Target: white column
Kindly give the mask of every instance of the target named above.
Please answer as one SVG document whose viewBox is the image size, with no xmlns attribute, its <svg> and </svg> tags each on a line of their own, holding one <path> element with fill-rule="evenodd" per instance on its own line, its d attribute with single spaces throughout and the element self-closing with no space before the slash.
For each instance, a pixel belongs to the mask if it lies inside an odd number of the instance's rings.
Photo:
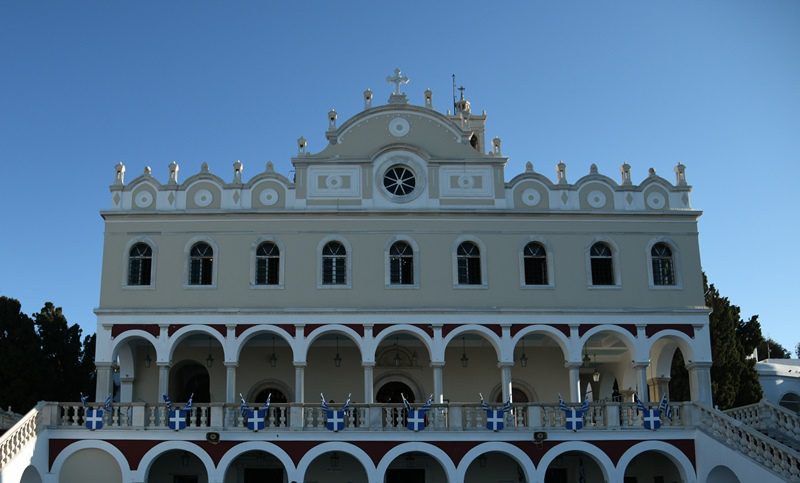
<svg viewBox="0 0 800 483">
<path fill-rule="evenodd" d="M 120 380 L 121 387 L 120 390 L 120 402 L 132 402 L 133 398 L 133 391 L 134 377 L 121 377 Z"/>
<path fill-rule="evenodd" d="M 443 372 L 444 362 L 431 362 L 430 365 L 433 370 L 433 385 L 434 403 L 443 403 Z"/>
<path fill-rule="evenodd" d="M 374 362 L 366 362 L 362 364 L 364 372 L 364 397 L 363 402 L 367 404 L 372 404 L 374 400 L 373 374 Z"/>
<path fill-rule="evenodd" d="M 691 362 L 685 365 L 689 373 L 690 393 L 692 401 L 701 403 L 709 406 L 713 406 L 713 401 L 711 387 L 711 376 L 710 371 L 712 362 Z"/>
<path fill-rule="evenodd" d="M 647 378 L 647 370 L 649 365 L 649 361 L 638 362 L 634 362 L 633 366 L 637 373 L 638 396 L 641 401 L 646 403 L 650 401 L 649 394 L 649 388 Z"/>
<path fill-rule="evenodd" d="M 160 402 L 162 399 L 162 395 L 168 394 L 169 388 L 169 373 L 170 367 L 169 363 L 158 362 L 157 364 L 159 372 L 158 383 L 158 393 L 156 396 L 156 402 Z"/>
<path fill-rule="evenodd" d="M 577 403 L 575 402 L 580 402 L 580 381 L 579 370 L 581 366 L 581 362 L 566 362 L 565 366 L 569 371 L 569 379 L 570 395 L 569 393 L 570 402 Z"/>
<path fill-rule="evenodd" d="M 111 377 L 112 365 L 110 362 L 95 362 L 96 370 L 96 401 L 104 401 L 107 396 L 112 393 Z"/>
<path fill-rule="evenodd" d="M 304 403 L 304 373 L 305 363 L 295 363 L 295 403 Z"/>
<path fill-rule="evenodd" d="M 237 401 L 236 394 L 236 368 L 238 367 L 238 363 L 234 362 L 225 362 L 224 364 L 226 368 L 226 396 L 225 402 L 231 404 L 229 403 L 234 403 Z"/>
<path fill-rule="evenodd" d="M 502 392 L 502 402 L 508 401 L 511 393 L 511 384 L 512 380 L 511 369 L 514 363 L 509 363 L 497 363 L 501 370 Z"/>
</svg>

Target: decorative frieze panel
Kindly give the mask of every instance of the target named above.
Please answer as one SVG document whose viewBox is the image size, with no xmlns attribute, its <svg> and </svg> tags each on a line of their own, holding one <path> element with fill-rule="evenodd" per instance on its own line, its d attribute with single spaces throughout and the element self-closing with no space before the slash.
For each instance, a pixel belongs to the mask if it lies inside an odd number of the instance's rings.
<svg viewBox="0 0 800 483">
<path fill-rule="evenodd" d="M 307 195 L 308 199 L 344 198 L 357 198 L 361 197 L 361 174 L 358 166 L 339 165 L 334 167 L 318 166 L 312 166 L 308 168 L 308 190 Z"/>
<path fill-rule="evenodd" d="M 494 194 L 493 191 L 494 182 L 491 167 L 477 167 L 473 168 L 453 167 L 441 167 L 439 170 L 439 190 L 441 198 L 492 198 Z"/>
</svg>

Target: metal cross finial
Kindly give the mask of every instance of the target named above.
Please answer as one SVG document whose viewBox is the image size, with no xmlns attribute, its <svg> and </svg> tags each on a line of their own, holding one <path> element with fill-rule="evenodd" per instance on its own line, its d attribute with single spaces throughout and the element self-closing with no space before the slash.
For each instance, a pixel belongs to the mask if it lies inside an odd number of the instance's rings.
<svg viewBox="0 0 800 483">
<path fill-rule="evenodd" d="M 458 89 L 460 92 L 460 99 L 463 100 L 464 98 L 464 94 L 465 88 L 462 86 L 461 85 Z"/>
<path fill-rule="evenodd" d="M 387 82 L 395 84 L 395 88 L 393 94 L 396 95 L 401 95 L 400 88 L 400 84 L 406 84 L 409 82 L 409 78 L 403 75 L 398 67 L 394 71 L 394 75 L 386 78 Z"/>
</svg>

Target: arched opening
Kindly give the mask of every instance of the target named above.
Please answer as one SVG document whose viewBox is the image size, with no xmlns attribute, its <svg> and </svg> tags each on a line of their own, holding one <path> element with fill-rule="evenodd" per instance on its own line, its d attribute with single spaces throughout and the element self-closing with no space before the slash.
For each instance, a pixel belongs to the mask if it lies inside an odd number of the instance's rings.
<svg viewBox="0 0 800 483">
<path fill-rule="evenodd" d="M 116 459 L 108 453 L 100 449 L 92 448 L 85 448 L 77 451 L 68 457 L 61 468 L 58 477 L 61 482 L 104 483 L 122 483 L 122 474 L 121 469 Z"/>
<path fill-rule="evenodd" d="M 601 400 L 610 400 L 616 397 L 626 401 L 632 401 L 633 393 L 637 390 L 638 382 L 631 363 L 633 355 L 622 335 L 613 331 L 600 331 L 587 338 L 583 346 L 579 374 L 581 393 L 581 400 L 590 399 L 594 401 Z M 614 382 L 618 384 L 615 392 Z"/>
<path fill-rule="evenodd" d="M 583 481 L 590 482 L 598 481 L 599 482 L 605 481 L 605 477 L 600 466 L 592 456 L 586 453 L 579 451 L 568 451 L 554 458 L 548 466 L 545 475 L 544 483 L 562 483 Z"/>
<path fill-rule="evenodd" d="M 416 334 L 402 332 L 390 335 L 381 340 L 376 350 L 373 378 L 376 402 L 391 403 L 402 403 L 400 395 L 401 391 L 409 401 L 424 401 L 433 390 L 433 378 L 430 366 L 430 356 L 426 347 Z"/>
<path fill-rule="evenodd" d="M 535 400 L 537 395 L 547 401 L 555 401 L 558 393 L 569 397 L 569 373 L 565 365 L 565 357 L 561 347 L 553 336 L 540 332 L 532 332 L 526 334 L 519 339 L 514 349 L 514 365 L 512 369 L 512 402 L 517 403 L 530 402 Z M 524 381 L 529 387 L 519 387 L 515 384 L 515 380 Z M 502 397 L 502 387 L 498 397 Z M 542 376 L 547 373 L 547 377 Z"/>
<path fill-rule="evenodd" d="M 348 453 L 343 451 L 330 451 L 319 455 L 310 464 L 303 479 L 304 482 L 329 482 L 338 481 L 356 483 L 368 483 L 367 473 L 365 469 L 357 459 Z"/>
<path fill-rule="evenodd" d="M 715 467 L 709 473 L 707 478 L 706 483 L 740 483 L 740 481 L 734 472 L 728 468 L 720 465 Z"/>
<path fill-rule="evenodd" d="M 685 366 L 685 361 L 682 353 L 680 349 L 676 349 L 672 359 L 670 371 L 670 378 L 668 384 L 669 391 L 668 396 L 671 401 L 691 401 L 690 391 L 689 376 L 688 371 Z"/>
<path fill-rule="evenodd" d="M 265 451 L 253 450 L 244 453 L 236 457 L 230 464 L 225 474 L 224 483 L 288 483 L 287 473 L 283 465 L 279 459 L 273 455 Z"/>
<path fill-rule="evenodd" d="M 483 333 L 475 331 L 461 333 L 449 340 L 445 350 L 445 364 L 442 371 L 443 377 L 443 396 L 446 401 L 459 402 L 477 402 L 479 392 L 490 398 L 492 391 L 497 381 L 501 380 L 501 375 L 497 365 L 499 357 L 494 347 Z"/>
<path fill-rule="evenodd" d="M 529 398 L 528 394 L 522 389 L 516 386 L 512 386 L 512 399 L 511 397 L 513 403 L 526 403 L 531 402 L 531 398 Z M 504 403 L 502 396 L 502 391 L 498 391 L 494 399 L 494 402 L 499 403 Z"/>
<path fill-rule="evenodd" d="M 195 332 L 181 338 L 172 351 L 171 359 L 177 362 L 170 368 L 169 383 L 169 395 L 173 402 L 185 402 L 192 393 L 194 393 L 193 403 L 223 402 L 225 399 L 227 372 L 224 362 L 225 358 L 222 346 L 218 339 L 206 332 Z"/>
<path fill-rule="evenodd" d="M 149 483 L 158 483 L 162 482 L 177 483 L 208 483 L 208 475 L 204 464 L 196 455 L 189 451 L 183 450 L 170 450 L 158 456 L 153 462 L 149 469 L 146 481 Z"/>
<path fill-rule="evenodd" d="M 472 461 L 467 469 L 465 479 L 465 483 L 482 483 L 490 481 L 517 482 L 525 482 L 525 475 L 522 469 L 516 460 L 505 453 L 499 452 L 487 452 L 479 456 Z"/>
<path fill-rule="evenodd" d="M 211 401 L 210 390 L 210 380 L 209 373 L 206 367 L 194 361 L 183 361 L 172 368 L 170 376 L 170 389 L 171 399 L 176 402 L 186 402 L 191 395 L 194 403 L 207 403 Z"/>
<path fill-rule="evenodd" d="M 20 483 L 42 483 L 41 477 L 37 469 L 32 466 L 28 466 L 23 473 L 20 480 Z"/>
<path fill-rule="evenodd" d="M 391 381 L 382 385 L 378 390 L 375 398 L 377 403 L 384 403 L 395 404 L 402 403 L 402 396 L 404 395 L 407 400 L 413 404 L 416 400 L 413 390 L 409 386 L 402 382 L 398 381 Z"/>
<path fill-rule="evenodd" d="M 120 341 L 114 349 L 112 360 L 117 362 L 119 370 L 114 376 L 114 400 L 121 402 L 154 402 L 160 399 L 158 392 L 158 367 L 156 363 L 157 356 L 155 348 L 150 341 L 143 336 L 135 335 Z"/>
<path fill-rule="evenodd" d="M 361 353 L 356 343 L 343 333 L 331 332 L 322 335 L 312 341 L 307 354 L 307 365 L 305 371 L 305 393 L 311 395 L 316 395 L 323 393 L 328 400 L 333 400 L 338 403 L 342 403 L 346 400 L 348 393 L 351 393 L 351 402 L 356 403 L 362 399 L 364 392 L 364 380 Z"/>
<path fill-rule="evenodd" d="M 270 426 L 288 426 L 290 413 L 287 403 L 294 401 L 295 389 L 295 370 L 293 362 L 293 352 L 288 342 L 280 335 L 267 332 L 261 332 L 247 338 L 240 350 L 238 358 L 239 366 L 236 376 L 236 397 L 241 392 L 250 406 L 260 407 L 271 393 L 271 409 L 266 423 Z"/>
<path fill-rule="evenodd" d="M 788 393 L 782 397 L 779 403 L 779 405 L 787 409 L 796 413 L 800 413 L 800 396 L 796 394 L 792 393 Z"/>
<path fill-rule="evenodd" d="M 632 459 L 625 469 L 624 477 L 626 481 L 662 481 L 667 482 L 678 481 L 682 481 L 680 470 L 670 458 L 658 451 L 650 450 L 641 453 Z"/>
<path fill-rule="evenodd" d="M 409 452 L 398 456 L 389 464 L 383 479 L 384 483 L 446 483 L 448 482 L 446 473 L 439 462 L 429 454 L 421 452 Z"/>
</svg>

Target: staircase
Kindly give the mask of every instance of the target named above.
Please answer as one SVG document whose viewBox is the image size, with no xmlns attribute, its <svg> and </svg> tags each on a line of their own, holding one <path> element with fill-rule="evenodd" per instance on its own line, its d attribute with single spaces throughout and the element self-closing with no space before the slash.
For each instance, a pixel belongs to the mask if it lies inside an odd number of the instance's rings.
<svg viewBox="0 0 800 483">
<path fill-rule="evenodd" d="M 727 415 L 759 431 L 800 453 L 800 415 L 765 400 L 762 400 L 758 403 L 731 409 L 724 412 Z"/>
</svg>

